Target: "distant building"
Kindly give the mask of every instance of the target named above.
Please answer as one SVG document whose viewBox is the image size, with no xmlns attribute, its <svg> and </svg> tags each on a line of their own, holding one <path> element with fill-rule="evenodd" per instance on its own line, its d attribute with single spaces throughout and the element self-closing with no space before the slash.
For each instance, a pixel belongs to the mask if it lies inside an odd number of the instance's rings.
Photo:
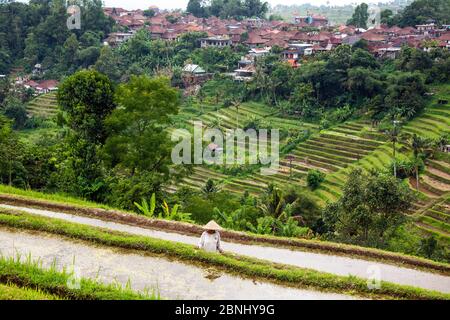
<svg viewBox="0 0 450 320">
<path fill-rule="evenodd" d="M 305 16 L 295 16 L 294 19 L 294 23 L 303 27 L 305 26 L 309 26 L 319 28 L 328 26 L 328 18 L 324 16 L 316 15 L 309 15 Z"/>
<path fill-rule="evenodd" d="M 444 45 L 445 43 L 445 47 L 450 50 L 450 32 L 443 34 L 438 38 L 436 39 L 442 42 Z"/>
<path fill-rule="evenodd" d="M 108 45 L 114 46 L 119 45 L 134 36 L 134 33 L 128 32 L 118 32 L 116 33 L 111 33 L 105 41 Z"/>
<path fill-rule="evenodd" d="M 281 53 L 282 57 L 282 59 L 290 64 L 293 68 L 297 68 L 300 64 L 298 63 L 302 56 L 307 55 L 311 55 L 313 52 L 313 45 L 311 44 L 301 43 L 303 44 L 289 44 L 289 48 Z"/>
<path fill-rule="evenodd" d="M 416 28 L 420 33 L 427 34 L 432 31 L 433 31 L 437 28 L 436 24 L 432 23 L 428 23 L 430 24 L 423 24 L 414 26 L 416 27 Z"/>
<path fill-rule="evenodd" d="M 211 76 L 210 74 L 206 73 L 206 71 L 198 65 L 194 64 L 186 64 L 183 69 L 182 72 L 182 77 L 183 83 L 185 87 L 189 87 L 195 85 L 200 84 L 208 80 Z"/>
<path fill-rule="evenodd" d="M 382 58 L 394 59 L 398 57 L 400 55 L 401 49 L 400 47 L 389 47 L 385 48 L 381 48 L 377 50 L 377 55 Z"/>
<path fill-rule="evenodd" d="M 200 39 L 202 48 L 209 47 L 220 47 L 218 48 L 224 47 L 231 46 L 232 42 L 230 38 L 226 36 L 215 36 L 211 37 L 205 38 Z"/>
<path fill-rule="evenodd" d="M 34 89 L 37 94 L 44 94 L 52 91 L 56 91 L 58 88 L 59 82 L 56 80 L 43 80 L 38 82 L 33 80 L 29 80 L 25 82 L 24 81 L 23 85 L 25 88 L 29 88 Z"/>
</svg>

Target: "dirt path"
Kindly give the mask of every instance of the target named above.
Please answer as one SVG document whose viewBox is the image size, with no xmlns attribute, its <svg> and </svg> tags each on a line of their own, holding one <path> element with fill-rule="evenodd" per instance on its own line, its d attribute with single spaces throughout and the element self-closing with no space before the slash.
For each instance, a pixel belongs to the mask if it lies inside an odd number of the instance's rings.
<svg viewBox="0 0 450 320">
<path fill-rule="evenodd" d="M 74 270 L 77 277 L 86 277 L 96 279 L 105 283 L 118 283 L 124 286 L 129 282 L 134 290 L 159 293 L 163 299 L 237 299 L 266 300 L 287 299 L 355 299 L 355 297 L 340 294 L 328 293 L 318 291 L 289 288 L 269 283 L 262 283 L 226 274 L 212 274 L 206 270 L 190 265 L 172 261 L 157 257 L 147 256 L 106 248 L 97 247 L 61 239 L 57 237 L 19 231 L 13 231 L 0 228 L 0 253 L 4 256 L 15 256 L 19 253 L 24 260 L 30 253 L 33 260 L 39 258 L 45 268 L 55 262 L 59 270 L 65 266 L 69 271 Z"/>
<path fill-rule="evenodd" d="M 266 245 L 255 245 L 241 244 L 229 242 L 223 242 L 223 247 L 226 251 L 279 263 L 288 264 L 344 276 L 351 275 L 357 276 L 363 278 L 369 278 L 376 274 L 383 280 L 394 283 L 414 286 L 446 293 L 450 293 L 450 277 L 432 273 L 371 261 L 364 260 L 359 258 L 351 258 L 326 254 L 301 251 L 275 247 Z M 13 206 L 0 204 L 0 207 L 19 210 L 30 213 L 53 218 L 57 218 L 72 222 L 88 225 L 106 228 L 112 230 L 121 231 L 133 234 L 196 245 L 199 238 L 190 236 L 122 224 L 114 222 L 108 222 L 97 219 L 31 208 Z"/>
</svg>

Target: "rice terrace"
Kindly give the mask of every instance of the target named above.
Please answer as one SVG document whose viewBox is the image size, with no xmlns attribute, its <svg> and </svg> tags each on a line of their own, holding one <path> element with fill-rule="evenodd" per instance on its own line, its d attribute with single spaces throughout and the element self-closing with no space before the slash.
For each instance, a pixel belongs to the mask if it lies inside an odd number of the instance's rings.
<svg viewBox="0 0 450 320">
<path fill-rule="evenodd" d="M 287 6 L 275 0 L 182 0 L 175 3 L 84 0 L 80 1 L 47 0 L 0 1 L 0 304 L 15 300 L 146 300 L 145 309 L 164 313 L 163 319 L 234 317 L 277 318 L 302 309 L 300 304 L 281 304 L 285 300 L 450 300 L 450 1 L 446 0 L 415 0 L 401 1 L 311 4 L 301 1 Z M 111 302 L 110 313 L 120 305 Z"/>
</svg>

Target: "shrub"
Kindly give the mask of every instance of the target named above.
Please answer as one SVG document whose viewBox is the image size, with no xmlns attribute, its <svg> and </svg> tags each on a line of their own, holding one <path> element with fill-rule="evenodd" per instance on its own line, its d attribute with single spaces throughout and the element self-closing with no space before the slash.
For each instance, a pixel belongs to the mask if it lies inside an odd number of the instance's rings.
<svg viewBox="0 0 450 320">
<path fill-rule="evenodd" d="M 312 169 L 308 171 L 307 178 L 307 185 L 313 190 L 317 189 L 322 182 L 323 182 L 325 178 L 325 174 L 320 171 L 316 169 Z"/>
</svg>

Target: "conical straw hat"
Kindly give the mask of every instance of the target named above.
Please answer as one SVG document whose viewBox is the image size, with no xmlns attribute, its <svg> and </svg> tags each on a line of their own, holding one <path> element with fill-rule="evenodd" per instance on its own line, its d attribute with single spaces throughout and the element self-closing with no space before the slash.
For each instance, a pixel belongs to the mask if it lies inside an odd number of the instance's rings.
<svg viewBox="0 0 450 320">
<path fill-rule="evenodd" d="M 208 222 L 203 228 L 207 230 L 213 230 L 218 231 L 222 230 L 222 226 L 221 228 L 220 225 L 219 225 L 213 220 L 212 220 Z"/>
</svg>

